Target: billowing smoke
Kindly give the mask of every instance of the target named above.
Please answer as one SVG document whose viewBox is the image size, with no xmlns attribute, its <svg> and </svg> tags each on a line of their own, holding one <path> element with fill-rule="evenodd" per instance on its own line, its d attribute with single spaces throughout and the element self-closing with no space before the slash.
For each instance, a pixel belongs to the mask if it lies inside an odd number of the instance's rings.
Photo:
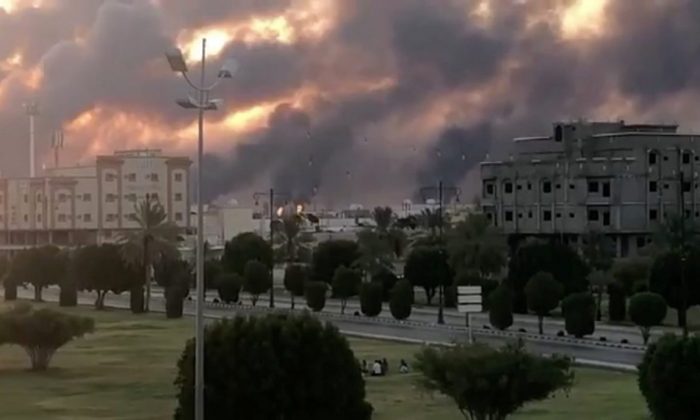
<svg viewBox="0 0 700 420">
<path fill-rule="evenodd" d="M 698 129 L 694 113 L 700 103 L 700 6 L 697 1 L 559 0 L 522 1 L 500 0 L 445 0 L 438 3 L 421 0 L 204 0 L 45 0 L 39 8 L 22 7 L 30 1 L 17 0 L 11 13 L 0 11 L 0 128 L 2 132 L 0 167 L 3 174 L 26 174 L 26 163 L 16 157 L 26 155 L 26 123 L 20 104 L 33 97 L 41 101 L 40 151 L 47 153 L 49 131 L 63 125 L 69 132 L 67 154 L 75 160 L 125 147 L 160 147 L 175 153 L 194 153 L 193 114 L 177 108 L 172 99 L 188 93 L 181 79 L 170 73 L 163 59 L 163 50 L 207 34 L 216 53 L 208 64 L 213 74 L 225 56 L 236 56 L 241 68 L 231 83 L 219 91 L 228 106 L 223 112 L 209 114 L 204 193 L 209 200 L 230 193 L 240 199 L 257 189 L 272 187 L 298 197 L 315 197 L 327 203 L 384 202 L 415 196 L 420 187 L 442 181 L 462 188 L 467 197 L 479 187 L 468 181 L 486 154 L 507 154 L 511 136 L 547 134 L 553 120 L 579 118 L 678 121 L 688 129 Z M 605 7 L 592 16 L 585 13 L 594 3 Z M 214 38 L 225 33 L 223 45 Z"/>
</svg>

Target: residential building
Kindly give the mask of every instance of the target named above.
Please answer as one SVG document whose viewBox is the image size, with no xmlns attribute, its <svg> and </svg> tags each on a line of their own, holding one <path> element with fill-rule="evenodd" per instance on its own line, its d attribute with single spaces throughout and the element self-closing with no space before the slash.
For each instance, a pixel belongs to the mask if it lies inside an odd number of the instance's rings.
<svg viewBox="0 0 700 420">
<path fill-rule="evenodd" d="M 190 227 L 188 212 L 190 204 L 190 159 L 186 157 L 172 157 L 163 155 L 160 150 L 132 150 L 116 152 L 108 156 L 98 156 L 94 165 L 49 169 L 42 177 L 28 178 L 0 178 L 0 249 L 8 251 L 44 244 L 67 245 L 79 245 L 114 241 L 118 233 L 138 227 L 135 217 L 135 205 L 149 194 L 151 198 L 159 201 L 167 212 L 168 220 L 185 229 Z"/>
<path fill-rule="evenodd" d="M 483 211 L 492 222 L 515 240 L 530 236 L 556 236 L 567 242 L 578 242 L 584 234 L 592 230 L 603 232 L 615 240 L 619 257 L 633 254 L 652 240 L 651 236 L 669 216 L 682 213 L 686 218 L 700 220 L 700 194 L 698 174 L 700 170 L 700 136 L 678 133 L 678 125 L 658 124 L 628 124 L 621 122 L 575 122 L 554 124 L 552 135 L 514 139 L 515 153 L 505 160 L 482 162 L 481 167 Z"/>
</svg>

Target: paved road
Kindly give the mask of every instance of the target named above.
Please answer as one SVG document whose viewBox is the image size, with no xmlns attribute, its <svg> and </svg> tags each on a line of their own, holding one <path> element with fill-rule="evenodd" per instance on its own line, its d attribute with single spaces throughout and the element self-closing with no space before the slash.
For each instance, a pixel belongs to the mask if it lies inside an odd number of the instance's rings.
<svg viewBox="0 0 700 420">
<path fill-rule="evenodd" d="M 464 327 L 450 326 L 442 326 L 421 322 L 402 323 L 386 320 L 375 320 L 363 317 L 340 317 L 322 313 L 316 315 L 333 323 L 342 331 L 351 335 L 374 335 L 401 340 L 446 344 L 467 341 L 467 331 Z M 526 347 L 532 351 L 541 354 L 565 354 L 580 360 L 599 362 L 603 364 L 618 364 L 630 367 L 638 364 L 641 360 L 643 353 L 637 349 L 606 347 L 601 347 L 591 343 L 573 341 L 568 343 L 553 341 L 547 341 L 525 337 Z M 251 313 L 250 307 L 205 307 L 205 315 L 210 318 L 219 318 L 233 316 L 238 312 Z M 476 341 L 494 344 L 500 344 L 516 339 L 492 336 L 492 331 L 475 330 L 474 334 Z M 115 296 L 110 294 L 105 301 L 108 306 L 127 308 L 129 303 L 128 295 Z M 163 311 L 165 302 L 156 292 L 152 302 L 152 310 Z M 46 300 L 55 302 L 58 298 L 58 288 L 46 289 L 44 295 Z M 94 295 L 80 293 L 79 303 L 89 305 L 93 303 Z M 19 290 L 19 296 L 28 299 L 33 297 L 32 290 Z M 195 305 L 188 303 L 185 310 L 189 314 L 193 314 Z M 261 307 L 256 313 L 266 313 Z"/>
</svg>

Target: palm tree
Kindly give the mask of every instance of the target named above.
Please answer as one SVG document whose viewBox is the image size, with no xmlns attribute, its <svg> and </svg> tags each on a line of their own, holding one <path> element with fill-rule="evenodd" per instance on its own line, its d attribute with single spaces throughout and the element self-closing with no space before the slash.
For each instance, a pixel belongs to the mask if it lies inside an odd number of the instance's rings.
<svg viewBox="0 0 700 420">
<path fill-rule="evenodd" d="M 393 210 L 389 207 L 375 207 L 372 214 L 374 220 L 376 225 L 377 231 L 381 233 L 386 233 L 389 229 L 392 224 L 393 220 Z"/>
<path fill-rule="evenodd" d="M 119 241 L 122 245 L 122 255 L 127 263 L 140 267 L 144 270 L 144 280 L 146 288 L 146 299 L 143 310 L 148 312 L 151 293 L 151 283 L 150 279 L 153 266 L 160 258 L 166 258 L 176 259 L 180 257 L 176 245 L 180 229 L 176 224 L 167 220 L 167 214 L 162 205 L 147 194 L 145 200 L 134 205 L 135 213 L 134 220 L 138 225 L 138 229 L 124 233 L 120 236 Z"/>
<path fill-rule="evenodd" d="M 309 243 L 314 239 L 302 234 L 303 215 L 295 213 L 296 214 L 286 215 L 280 219 L 275 221 L 273 228 L 277 234 L 276 237 L 280 244 L 278 246 L 277 251 L 281 254 L 281 258 L 289 263 L 294 262 L 299 260 L 299 252 L 309 248 Z"/>
<path fill-rule="evenodd" d="M 508 250 L 506 242 L 503 236 L 497 228 L 493 227 L 485 216 L 480 214 L 470 214 L 465 220 L 457 223 L 447 236 L 447 246 L 450 257 L 450 264 L 456 272 L 477 271 L 481 277 L 487 278 L 499 274 L 506 262 Z"/>
</svg>

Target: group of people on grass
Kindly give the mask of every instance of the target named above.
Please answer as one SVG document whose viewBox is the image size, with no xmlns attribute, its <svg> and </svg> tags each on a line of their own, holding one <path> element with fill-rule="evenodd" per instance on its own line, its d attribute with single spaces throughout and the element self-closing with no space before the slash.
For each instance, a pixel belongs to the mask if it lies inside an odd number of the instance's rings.
<svg viewBox="0 0 700 420">
<path fill-rule="evenodd" d="M 363 375 L 376 376 L 383 376 L 387 375 L 389 368 L 388 362 L 386 358 L 380 359 L 375 359 L 371 366 L 366 360 L 362 360 L 361 364 L 361 368 Z M 407 363 L 404 359 L 401 359 L 399 365 L 399 372 L 404 374 L 409 372 L 409 367 Z"/>
</svg>

